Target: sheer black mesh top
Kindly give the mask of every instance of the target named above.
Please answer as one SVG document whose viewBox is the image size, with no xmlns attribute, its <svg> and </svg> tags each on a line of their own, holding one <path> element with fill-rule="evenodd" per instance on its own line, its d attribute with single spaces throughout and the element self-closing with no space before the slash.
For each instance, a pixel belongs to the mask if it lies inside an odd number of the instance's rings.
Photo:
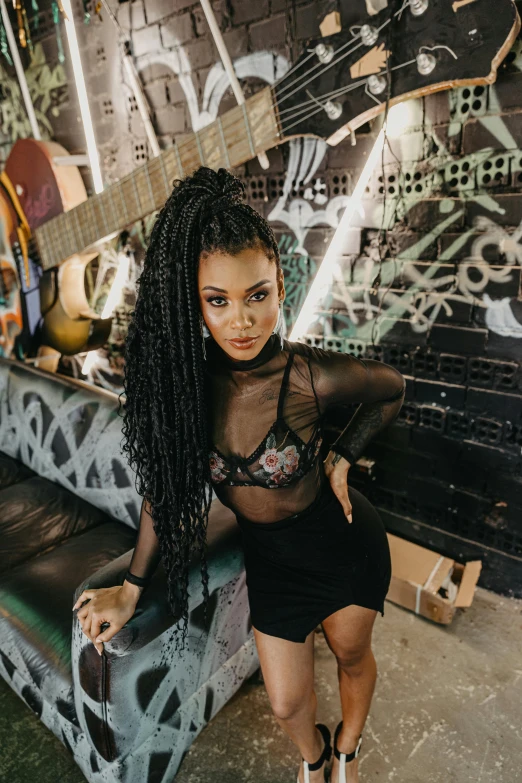
<svg viewBox="0 0 522 783">
<path fill-rule="evenodd" d="M 206 339 L 205 385 L 209 415 L 208 426 L 209 458 L 213 488 L 219 500 L 237 514 L 258 523 L 271 523 L 302 511 L 313 502 L 327 479 L 320 450 L 324 414 L 330 405 L 361 403 L 331 448 L 353 464 L 361 456 L 366 445 L 374 435 L 396 417 L 402 404 L 405 385 L 403 376 L 396 369 L 377 360 L 362 359 L 346 354 L 285 340 L 282 349 L 279 336 L 273 333 L 255 358 L 248 360 L 234 360 L 210 337 Z M 130 566 L 131 574 L 150 577 L 159 562 L 159 545 L 146 504 L 142 502 L 139 533 Z"/>
<path fill-rule="evenodd" d="M 402 396 L 404 385 L 403 376 L 392 367 L 375 360 L 362 360 L 353 356 L 285 340 L 281 349 L 280 337 L 273 333 L 257 356 L 250 360 L 233 360 L 211 337 L 206 340 L 209 420 L 209 456 L 213 487 L 218 498 L 235 512 L 253 521 L 272 522 L 301 511 L 313 502 L 326 478 L 319 452 L 323 436 L 321 423 L 329 405 L 380 401 L 378 409 L 366 423 L 366 439 L 393 417 L 391 402 Z M 352 463 L 359 457 L 362 450 L 348 427 L 336 441 L 336 449 Z"/>
</svg>

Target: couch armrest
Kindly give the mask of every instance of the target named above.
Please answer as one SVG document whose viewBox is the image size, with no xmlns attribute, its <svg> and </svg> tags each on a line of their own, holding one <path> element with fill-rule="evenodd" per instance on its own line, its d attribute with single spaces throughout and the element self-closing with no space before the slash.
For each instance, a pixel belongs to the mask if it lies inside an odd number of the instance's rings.
<svg viewBox="0 0 522 783">
<path fill-rule="evenodd" d="M 172 780 L 193 739 L 259 665 L 252 634 L 240 529 L 233 514 L 216 499 L 211 506 L 207 539 L 210 603 L 207 623 L 202 612 L 202 588 L 198 561 L 195 557 L 189 575 L 189 630 L 185 649 L 175 654 L 170 645 L 171 629 L 181 618 L 171 614 L 167 604 L 166 577 L 161 562 L 148 588 L 140 597 L 134 615 L 104 647 L 103 655 L 99 656 L 74 615 L 72 639 L 72 670 L 75 708 L 84 737 L 85 770 L 99 772 L 107 782 L 141 783 L 145 779 Z M 99 588 L 121 584 L 132 555 L 130 550 L 83 581 L 74 594 L 76 599 L 85 587 Z"/>
<path fill-rule="evenodd" d="M 167 602 L 167 579 L 161 561 L 149 585 L 140 597 L 133 616 L 113 638 L 104 644 L 105 651 L 112 656 L 126 656 L 143 647 L 180 621 L 180 614 L 172 615 Z M 243 573 L 244 566 L 241 533 L 233 512 L 215 498 L 210 508 L 207 535 L 207 555 L 209 575 L 209 595 Z M 97 571 L 79 585 L 74 594 L 73 604 L 86 588 L 96 589 L 122 584 L 134 550 L 130 550 Z M 189 574 L 189 612 L 202 603 L 203 599 L 199 559 L 193 556 Z"/>
</svg>

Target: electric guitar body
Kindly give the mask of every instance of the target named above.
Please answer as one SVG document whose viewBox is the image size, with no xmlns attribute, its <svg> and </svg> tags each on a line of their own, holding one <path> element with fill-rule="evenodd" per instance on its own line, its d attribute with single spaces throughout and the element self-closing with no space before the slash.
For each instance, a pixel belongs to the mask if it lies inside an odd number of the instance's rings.
<svg viewBox="0 0 522 783">
<path fill-rule="evenodd" d="M 0 204 L 2 225 L 15 260 L 11 267 L 11 288 L 18 287 L 18 297 L 12 290 L 13 312 L 8 315 L 2 313 L 2 335 L 6 335 L 7 324 L 3 323 L 4 316 L 12 322 L 4 346 L 4 356 L 12 353 L 15 338 L 18 333 L 20 346 L 25 353 L 32 353 L 35 347 L 35 340 L 68 355 L 98 347 L 106 342 L 110 333 L 111 319 L 102 319 L 92 310 L 86 297 L 84 279 L 86 265 L 95 257 L 96 253 L 74 253 L 57 266 L 43 271 L 31 252 L 26 267 L 18 243 L 16 211 L 4 188 L 0 188 Z M 87 194 L 79 169 L 75 166 L 54 165 L 54 156 L 64 157 L 69 154 L 63 146 L 55 142 L 20 139 L 14 143 L 3 169 L 15 187 L 15 191 L 32 233 L 50 220 L 68 212 L 87 200 Z M 37 332 L 43 315 L 41 330 Z"/>
</svg>

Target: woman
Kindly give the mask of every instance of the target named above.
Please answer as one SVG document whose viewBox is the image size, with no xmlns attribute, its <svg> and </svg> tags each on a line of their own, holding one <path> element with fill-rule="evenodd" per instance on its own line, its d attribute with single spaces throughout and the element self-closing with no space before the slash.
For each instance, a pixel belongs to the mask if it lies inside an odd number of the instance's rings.
<svg viewBox="0 0 522 783">
<path fill-rule="evenodd" d="M 229 172 L 201 167 L 193 175 L 177 181 L 154 226 L 139 283 L 139 294 L 126 345 L 124 435 L 143 501 L 139 532 L 130 567 L 122 586 L 82 592 L 74 608 L 90 598 L 77 614 L 82 627 L 101 655 L 104 644 L 127 622 L 161 558 L 168 576 L 169 600 L 187 621 L 187 561 L 193 549 L 200 552 L 204 595 L 208 596 L 204 541 L 212 486 L 220 500 L 234 511 L 242 532 L 251 618 L 263 676 L 275 718 L 301 751 L 298 782 L 322 783 L 332 749 L 328 727 L 315 723 L 316 699 L 313 684 L 314 629 L 321 622 L 328 645 L 337 659 L 343 719 L 335 732 L 332 782 L 357 781 L 357 754 L 376 679 L 376 666 L 371 647 L 372 628 L 378 610 L 384 615 L 384 602 L 392 572 L 386 531 L 375 509 L 359 492 L 347 486 L 347 473 L 373 435 L 396 418 L 403 401 L 405 380 L 397 370 L 382 363 L 288 341 L 281 336 L 284 283 L 277 242 L 268 223 L 244 201 L 244 185 Z M 319 455 L 322 439 L 321 421 L 328 406 L 340 403 L 362 403 L 323 461 Z M 99 633 L 104 621 L 111 626 Z"/>
</svg>

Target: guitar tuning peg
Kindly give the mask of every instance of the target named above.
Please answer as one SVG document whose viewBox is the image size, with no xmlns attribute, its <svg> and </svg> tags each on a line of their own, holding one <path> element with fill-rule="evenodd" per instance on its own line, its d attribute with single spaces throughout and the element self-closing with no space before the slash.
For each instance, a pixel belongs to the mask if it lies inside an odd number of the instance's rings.
<svg viewBox="0 0 522 783">
<path fill-rule="evenodd" d="M 410 9 L 413 16 L 419 16 L 423 14 L 427 10 L 428 6 L 428 0 L 409 0 Z"/>
<path fill-rule="evenodd" d="M 336 120 L 342 113 L 342 104 L 337 101 L 333 102 L 329 100 L 324 103 L 325 110 L 329 119 Z"/>
<path fill-rule="evenodd" d="M 320 62 L 326 64 L 331 61 L 334 55 L 334 48 L 330 45 L 326 45 L 322 43 L 317 44 L 315 48 L 315 52 Z"/>
<path fill-rule="evenodd" d="M 368 77 L 367 82 L 367 86 L 369 91 L 374 95 L 382 93 L 386 88 L 386 81 L 384 77 L 373 74 Z"/>
<path fill-rule="evenodd" d="M 420 52 L 416 57 L 418 72 L 422 75 L 427 75 L 431 73 L 434 69 L 436 65 L 436 59 L 434 55 L 423 52 Z"/>
<path fill-rule="evenodd" d="M 377 40 L 379 35 L 378 30 L 374 27 L 367 24 L 363 24 L 360 30 L 360 36 L 362 43 L 366 46 L 372 46 Z"/>
</svg>

